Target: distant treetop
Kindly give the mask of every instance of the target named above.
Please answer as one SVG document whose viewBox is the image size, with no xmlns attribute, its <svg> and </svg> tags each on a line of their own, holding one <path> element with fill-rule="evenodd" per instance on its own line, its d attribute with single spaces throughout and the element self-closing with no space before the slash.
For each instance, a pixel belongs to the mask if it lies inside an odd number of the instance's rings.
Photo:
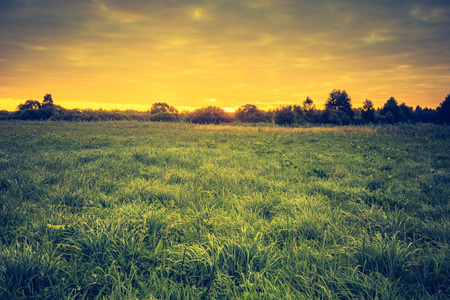
<svg viewBox="0 0 450 300">
<path fill-rule="evenodd" d="M 151 114 L 164 113 L 178 114 L 178 110 L 172 106 L 170 106 L 166 103 L 154 103 L 150 109 L 151 110 L 149 110 Z"/>
<path fill-rule="evenodd" d="M 448 94 L 445 99 L 441 104 L 439 108 L 439 113 L 440 121 L 442 122 L 450 125 L 450 94 Z"/>
<path fill-rule="evenodd" d="M 43 101 L 42 106 L 50 106 L 54 104 L 53 102 L 52 95 L 50 94 L 46 94 L 44 97 Z"/>
</svg>

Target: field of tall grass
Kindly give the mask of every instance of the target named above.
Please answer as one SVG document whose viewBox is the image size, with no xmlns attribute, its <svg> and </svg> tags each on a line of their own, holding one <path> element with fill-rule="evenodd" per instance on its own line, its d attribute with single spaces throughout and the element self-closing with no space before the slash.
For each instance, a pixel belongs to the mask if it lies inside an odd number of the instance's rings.
<svg viewBox="0 0 450 300">
<path fill-rule="evenodd" d="M 40 122 L 0 122 L 0 299 L 425 299 L 445 299 L 450 297 L 450 127 L 434 125 L 410 125 L 367 127 L 291 128 L 244 126 L 225 126 L 132 122 L 88 123 Z"/>
</svg>

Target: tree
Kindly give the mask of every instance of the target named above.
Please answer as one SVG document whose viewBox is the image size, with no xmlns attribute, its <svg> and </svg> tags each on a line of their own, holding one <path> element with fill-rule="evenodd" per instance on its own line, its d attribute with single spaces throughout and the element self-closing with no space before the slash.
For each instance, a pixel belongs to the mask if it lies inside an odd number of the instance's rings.
<svg viewBox="0 0 450 300">
<path fill-rule="evenodd" d="M 292 106 L 283 106 L 278 109 L 274 111 L 273 120 L 275 124 L 280 125 L 291 125 L 295 123 L 297 119 L 297 115 L 294 111 Z"/>
<path fill-rule="evenodd" d="M 302 106 L 302 110 L 306 112 L 311 112 L 315 110 L 316 110 L 315 103 L 314 105 L 313 100 L 308 97 L 303 101 Z"/>
<path fill-rule="evenodd" d="M 53 106 L 54 103 L 53 102 L 52 95 L 50 94 L 46 94 L 44 97 L 43 101 L 42 106 Z"/>
<path fill-rule="evenodd" d="M 24 104 L 20 104 L 18 105 L 18 109 L 19 111 L 28 110 L 36 110 L 40 109 L 41 105 L 38 100 L 27 100 Z"/>
<path fill-rule="evenodd" d="M 400 108 L 398 105 L 397 101 L 394 97 L 390 97 L 384 105 L 380 113 L 381 115 L 386 116 L 388 112 L 391 112 L 393 118 L 393 122 L 396 123 L 403 121 L 403 117 L 402 117 Z"/>
<path fill-rule="evenodd" d="M 305 120 L 303 111 L 301 107 L 302 106 L 296 105 L 295 104 L 292 108 L 293 112 L 294 111 L 296 118 L 296 123 L 301 124 L 305 123 Z"/>
<path fill-rule="evenodd" d="M 388 111 L 385 116 L 385 121 L 389 124 L 393 124 L 395 123 L 395 119 L 394 116 L 391 111 Z"/>
<path fill-rule="evenodd" d="M 348 114 L 341 110 L 335 109 L 327 109 L 322 113 L 321 118 L 321 122 L 324 123 L 328 123 L 338 125 L 348 125 L 353 121 Z"/>
<path fill-rule="evenodd" d="M 223 109 L 218 107 L 212 106 L 207 106 L 209 107 L 205 107 L 194 110 L 191 115 L 191 122 L 195 123 L 206 124 L 217 124 L 229 121 L 229 117 L 228 117 Z"/>
<path fill-rule="evenodd" d="M 178 114 L 178 110 L 172 106 L 170 106 L 166 103 L 154 103 L 150 109 L 150 113 L 153 115 L 154 114 L 161 113 L 165 113 Z"/>
<path fill-rule="evenodd" d="M 375 111 L 372 100 L 366 99 L 363 104 L 363 109 L 361 115 L 363 120 L 368 123 L 375 123 Z"/>
<path fill-rule="evenodd" d="M 399 106 L 400 111 L 400 115 L 403 122 L 409 122 L 413 120 L 413 107 L 410 107 L 405 104 L 406 103 L 401 103 Z"/>
<path fill-rule="evenodd" d="M 40 118 L 40 112 L 41 104 L 36 100 L 27 100 L 24 104 L 20 104 L 18 105 L 18 109 L 19 111 L 14 115 L 14 119 L 15 118 L 23 120 L 39 120 Z"/>
<path fill-rule="evenodd" d="M 247 104 L 240 107 L 236 110 L 235 117 L 238 121 L 251 123 L 265 122 L 269 121 L 269 119 L 264 111 L 259 110 L 256 106 L 256 105 L 251 104 Z"/>
<path fill-rule="evenodd" d="M 313 101 L 310 97 L 308 97 L 303 101 L 302 106 L 302 110 L 304 113 L 304 119 L 308 122 L 313 123 L 318 122 L 319 116 L 316 110 L 316 107 Z"/>
<path fill-rule="evenodd" d="M 9 113 L 7 110 L 0 110 L 0 120 L 4 120 L 8 117 Z"/>
<path fill-rule="evenodd" d="M 418 104 L 414 110 L 413 115 L 413 120 L 416 122 L 422 122 L 423 120 L 423 110 L 420 105 L 419 106 Z"/>
<path fill-rule="evenodd" d="M 45 94 L 44 97 L 42 104 L 39 110 L 40 118 L 41 119 L 46 120 L 52 117 L 57 109 L 61 109 L 61 107 L 54 105 L 53 99 L 51 94 Z"/>
<path fill-rule="evenodd" d="M 349 118 L 352 121 L 354 117 L 354 113 L 352 109 L 351 98 L 350 98 L 345 90 L 342 91 L 338 90 L 333 90 L 329 95 L 329 96 L 325 105 L 325 109 L 331 111 L 336 110 L 344 112 Z"/>
<path fill-rule="evenodd" d="M 445 99 L 440 105 L 439 110 L 439 117 L 440 121 L 446 124 L 450 125 L 450 94 L 448 94 Z"/>
<path fill-rule="evenodd" d="M 421 106 L 417 105 L 412 115 L 412 120 L 415 122 L 436 122 L 436 110 L 430 110 L 427 108 L 423 109 Z"/>
</svg>

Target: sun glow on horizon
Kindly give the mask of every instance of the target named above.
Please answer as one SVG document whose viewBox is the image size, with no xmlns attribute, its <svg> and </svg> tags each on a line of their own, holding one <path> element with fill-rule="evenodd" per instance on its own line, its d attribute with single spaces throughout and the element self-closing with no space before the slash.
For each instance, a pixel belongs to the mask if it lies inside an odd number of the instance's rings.
<svg viewBox="0 0 450 300">
<path fill-rule="evenodd" d="M 112 111 L 117 110 L 122 111 L 131 110 L 143 112 L 147 112 L 151 107 L 153 103 L 146 105 L 140 104 L 128 104 L 106 103 L 89 102 L 77 101 L 60 101 L 54 98 L 54 103 L 66 109 L 94 110 L 107 110 Z M 10 99 L 0 99 L 0 103 L 2 103 L 2 109 L 9 111 L 16 111 L 19 104 L 23 104 L 26 100 L 20 100 L 14 99 L 8 98 Z M 210 105 L 200 106 L 190 106 L 184 105 L 180 106 L 174 105 L 175 108 L 180 112 L 186 111 L 191 112 L 195 110 Z M 239 108 L 238 106 L 230 107 L 222 107 L 218 106 L 228 113 L 233 113 Z M 154 103 L 160 102 L 162 101 L 156 101 Z M 40 102 L 43 100 L 37 100 Z"/>
</svg>

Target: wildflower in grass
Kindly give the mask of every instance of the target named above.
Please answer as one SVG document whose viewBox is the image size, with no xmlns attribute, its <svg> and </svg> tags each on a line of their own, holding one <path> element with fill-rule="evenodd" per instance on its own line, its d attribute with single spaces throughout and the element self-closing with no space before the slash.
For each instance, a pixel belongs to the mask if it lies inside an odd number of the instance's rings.
<svg viewBox="0 0 450 300">
<path fill-rule="evenodd" d="M 47 228 L 58 230 L 65 230 L 65 225 L 59 225 L 47 224 Z"/>
</svg>

